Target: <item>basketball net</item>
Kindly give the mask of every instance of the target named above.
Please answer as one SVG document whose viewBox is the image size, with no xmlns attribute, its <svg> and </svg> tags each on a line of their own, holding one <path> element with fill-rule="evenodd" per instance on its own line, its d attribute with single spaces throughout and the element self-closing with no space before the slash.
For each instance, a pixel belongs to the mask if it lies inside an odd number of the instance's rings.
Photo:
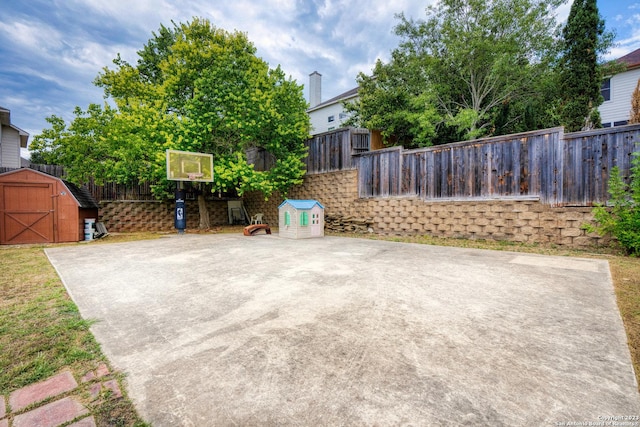
<svg viewBox="0 0 640 427">
<path fill-rule="evenodd" d="M 188 173 L 187 176 L 190 181 L 193 181 L 197 179 L 202 177 L 203 175 L 203 173 Z"/>
</svg>

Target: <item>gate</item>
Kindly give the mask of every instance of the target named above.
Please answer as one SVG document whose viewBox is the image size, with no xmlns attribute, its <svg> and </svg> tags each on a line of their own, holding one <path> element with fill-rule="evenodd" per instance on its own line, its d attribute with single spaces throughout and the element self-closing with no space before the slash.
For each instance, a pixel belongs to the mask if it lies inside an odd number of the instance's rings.
<svg viewBox="0 0 640 427">
<path fill-rule="evenodd" d="M 5 183 L 0 185 L 0 244 L 18 244 L 47 243 L 54 242 L 54 191 L 53 184 L 45 183 Z"/>
</svg>

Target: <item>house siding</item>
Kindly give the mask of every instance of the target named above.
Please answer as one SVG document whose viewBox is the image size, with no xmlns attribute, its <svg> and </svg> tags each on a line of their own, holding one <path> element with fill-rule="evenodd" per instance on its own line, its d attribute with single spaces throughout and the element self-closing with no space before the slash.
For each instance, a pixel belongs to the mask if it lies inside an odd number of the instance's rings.
<svg viewBox="0 0 640 427">
<path fill-rule="evenodd" d="M 345 112 L 341 101 L 337 103 L 328 105 L 313 111 L 309 112 L 309 114 L 311 125 L 311 134 L 314 135 L 326 132 L 330 130 L 341 128 L 346 119 L 347 118 L 340 119 L 340 114 Z M 330 116 L 334 116 L 334 121 L 330 122 L 328 120 Z"/>
<path fill-rule="evenodd" d="M 18 131 L 8 126 L 2 126 L 2 130 L 0 136 L 1 140 L 0 149 L 0 167 L 20 168 L 20 137 Z"/>
<path fill-rule="evenodd" d="M 630 115 L 632 94 L 640 78 L 640 68 L 638 68 L 615 75 L 611 77 L 611 99 L 602 103 L 599 109 L 603 125 L 610 124 L 612 127 L 615 122 L 628 121 Z"/>
</svg>

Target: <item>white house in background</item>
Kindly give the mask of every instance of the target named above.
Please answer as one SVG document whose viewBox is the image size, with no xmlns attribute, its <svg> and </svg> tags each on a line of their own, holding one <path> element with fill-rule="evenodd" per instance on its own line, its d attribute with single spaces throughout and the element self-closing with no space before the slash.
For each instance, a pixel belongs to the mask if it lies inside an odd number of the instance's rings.
<svg viewBox="0 0 640 427">
<path fill-rule="evenodd" d="M 344 122 L 350 117 L 343 107 L 343 103 L 347 101 L 354 101 L 358 96 L 358 87 L 352 89 L 326 101 L 321 102 L 321 75 L 316 71 L 310 74 L 309 87 L 309 96 L 310 108 L 306 111 L 309 115 L 311 124 L 311 135 L 316 135 L 342 127 Z"/>
<path fill-rule="evenodd" d="M 632 95 L 640 78 L 640 48 L 634 51 L 616 60 L 627 65 L 626 70 L 617 74 L 611 76 L 604 79 L 602 84 L 601 91 L 604 101 L 599 108 L 602 124 L 605 127 L 627 125 L 630 115 Z"/>
<path fill-rule="evenodd" d="M 11 123 L 10 114 L 10 110 L 0 107 L 0 167 L 21 168 L 20 148 L 27 148 L 29 134 Z"/>
</svg>

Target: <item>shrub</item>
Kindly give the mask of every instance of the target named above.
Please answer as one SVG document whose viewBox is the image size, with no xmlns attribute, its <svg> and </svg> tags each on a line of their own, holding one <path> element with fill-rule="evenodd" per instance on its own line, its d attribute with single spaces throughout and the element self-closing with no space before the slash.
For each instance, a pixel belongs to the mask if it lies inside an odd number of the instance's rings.
<svg viewBox="0 0 640 427">
<path fill-rule="evenodd" d="M 584 228 L 591 232 L 596 231 L 601 235 L 611 233 L 630 256 L 640 256 L 640 156 L 635 153 L 631 169 L 630 183 L 627 185 L 621 175 L 618 167 L 613 167 L 609 182 L 608 191 L 610 195 L 608 206 L 598 205 L 593 210 L 596 226 L 589 225 Z"/>
</svg>

